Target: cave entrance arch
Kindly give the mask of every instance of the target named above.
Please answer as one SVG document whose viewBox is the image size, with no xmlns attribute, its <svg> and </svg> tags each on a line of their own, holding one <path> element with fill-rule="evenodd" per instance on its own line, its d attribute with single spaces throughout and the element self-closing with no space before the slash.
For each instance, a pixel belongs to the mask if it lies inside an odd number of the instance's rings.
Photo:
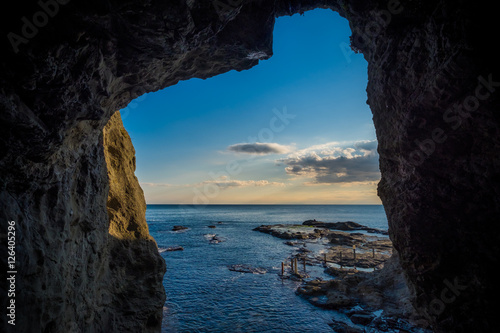
<svg viewBox="0 0 500 333">
<path fill-rule="evenodd" d="M 70 331 L 79 326 L 99 331 L 128 317 L 117 297 L 121 289 L 107 269 L 109 262 L 108 216 L 106 211 L 107 183 L 101 137 L 103 128 L 113 112 L 124 107 L 142 91 L 155 91 L 191 77 L 206 78 L 232 69 L 244 70 L 257 64 L 247 55 L 270 49 L 274 18 L 317 8 L 331 8 L 349 20 L 353 33 L 353 45 L 367 58 L 369 81 L 367 91 L 377 133 L 382 177 L 379 192 L 388 216 L 391 234 L 410 284 L 416 293 L 415 305 L 442 331 L 491 331 L 495 326 L 494 299 L 499 292 L 494 270 L 500 255 L 498 218 L 500 214 L 498 164 L 499 136 L 498 101 L 499 63 L 486 40 L 495 40 L 495 7 L 486 1 L 479 6 L 470 2 L 370 1 L 304 1 L 232 2 L 222 19 L 211 2 L 155 2 L 87 3 L 58 1 L 57 14 L 53 2 L 48 15 L 45 4 L 13 4 L 2 23 L 3 36 L 13 33 L 23 37 L 18 53 L 5 37 L 2 58 L 1 187 L 2 218 L 6 221 L 16 220 L 16 234 L 25 246 L 16 248 L 16 259 L 23 268 L 18 275 L 17 315 L 31 320 L 19 322 L 19 329 L 29 331 L 42 329 Z M 206 59 L 205 63 L 194 63 L 196 58 Z M 398 15 L 386 14 L 402 9 Z"/>
<path fill-rule="evenodd" d="M 494 93 L 497 88 L 498 66 L 486 49 L 474 36 L 482 33 L 491 34 L 494 29 L 483 28 L 479 25 L 485 12 L 482 7 L 481 12 L 466 4 L 449 6 L 442 2 L 431 5 L 389 1 L 381 2 L 316 4 L 312 3 L 277 3 L 272 10 L 272 16 L 261 15 L 260 25 L 252 32 L 236 29 L 238 24 L 247 24 L 250 20 L 245 11 L 265 12 L 264 7 L 231 7 L 224 17 L 230 20 L 220 35 L 221 40 L 244 40 L 225 49 L 226 54 L 236 54 L 252 44 L 253 51 L 242 51 L 245 57 L 252 52 L 257 54 L 270 45 L 270 40 L 262 39 L 272 28 L 274 17 L 293 14 L 320 7 L 333 9 L 348 19 L 353 32 L 352 45 L 355 50 L 363 53 L 369 64 L 368 102 L 372 110 L 379 143 L 380 165 L 382 176 L 378 191 L 387 213 L 391 235 L 407 277 L 415 295 L 414 306 L 434 324 L 436 330 L 466 330 L 482 325 L 487 330 L 494 315 L 483 304 L 492 303 L 490 290 L 499 290 L 487 267 L 493 267 L 498 253 L 497 238 L 484 235 L 499 235 L 496 220 L 500 207 L 496 194 L 499 187 L 495 172 L 497 145 L 490 139 L 498 137 L 498 121 L 492 113 L 499 100 Z M 252 67 L 251 60 L 240 58 L 238 64 L 218 64 L 218 70 Z M 196 77 L 206 77 L 202 65 Z M 473 320 L 465 320 L 474 307 Z M 450 23 L 450 16 L 463 25 Z M 473 158 L 479 154 L 484 157 L 480 161 Z"/>
<path fill-rule="evenodd" d="M 161 131 L 169 134 L 168 139 L 152 134 L 158 143 L 158 147 L 151 148 L 152 142 L 143 142 L 140 147 L 134 142 L 138 154 L 137 163 L 141 163 L 140 153 L 142 148 L 146 148 L 154 155 L 164 155 L 169 157 L 168 163 L 173 163 L 172 158 L 178 150 L 170 145 L 180 146 L 177 141 L 189 140 L 188 148 L 200 142 L 208 146 L 211 136 L 219 132 L 230 131 L 224 117 L 239 117 L 238 113 L 243 113 L 237 105 L 247 103 L 249 99 L 260 100 L 262 95 L 274 93 L 278 95 L 269 102 L 244 108 L 248 112 L 262 107 L 262 111 L 245 122 L 255 121 L 256 125 L 249 128 L 238 122 L 229 126 L 236 126 L 233 136 L 227 136 L 224 148 L 229 147 L 235 152 L 242 154 L 237 159 L 233 155 L 221 166 L 204 166 L 197 162 L 190 162 L 198 169 L 202 169 L 204 178 L 189 181 L 192 187 L 194 181 L 199 183 L 200 187 L 186 189 L 188 199 L 182 204 L 205 204 L 220 203 L 219 199 L 228 186 L 254 186 L 260 196 L 265 186 L 277 186 L 271 191 L 274 198 L 284 196 L 275 190 L 283 188 L 283 183 L 275 185 L 278 181 L 265 178 L 256 178 L 249 181 L 242 169 L 248 169 L 248 163 L 256 163 L 256 154 L 258 149 L 272 150 L 273 154 L 257 155 L 285 158 L 291 151 L 286 141 L 280 140 L 280 136 L 298 132 L 304 137 L 325 136 L 327 131 L 336 132 L 336 137 L 314 142 L 311 146 L 322 146 L 315 149 L 303 149 L 310 147 L 304 146 L 296 149 L 312 151 L 317 156 L 321 155 L 326 160 L 333 161 L 333 157 L 343 160 L 352 159 L 353 163 L 358 163 L 367 167 L 356 167 L 356 173 L 351 176 L 351 170 L 343 166 L 343 170 L 338 170 L 339 166 L 333 165 L 327 170 L 323 170 L 315 177 L 325 182 L 318 182 L 313 188 L 315 193 L 319 193 L 322 184 L 327 192 L 342 191 L 342 187 L 331 189 L 337 184 L 343 185 L 352 183 L 364 189 L 369 188 L 372 196 L 376 198 L 376 185 L 380 178 L 375 136 L 370 111 L 366 105 L 366 63 L 361 55 L 356 55 L 349 46 L 350 30 L 345 19 L 338 17 L 336 13 L 323 9 L 319 13 L 307 12 L 303 18 L 296 14 L 293 21 L 284 17 L 277 20 L 287 20 L 284 26 L 274 28 L 273 47 L 273 57 L 248 71 L 254 71 L 260 67 L 270 74 L 252 76 L 244 73 L 234 73 L 221 84 L 212 78 L 192 84 L 181 82 L 176 85 L 184 85 L 184 88 L 169 87 L 170 93 L 161 93 L 161 97 L 156 97 L 152 94 L 144 95 L 131 102 L 128 107 L 120 111 L 124 120 L 124 125 L 132 137 L 146 136 L 146 130 L 140 127 L 141 117 L 155 120 L 148 123 L 152 125 L 173 121 L 179 130 L 161 125 Z M 149 171 L 139 173 L 151 177 L 144 180 L 138 175 L 145 191 L 159 189 L 163 192 L 174 191 L 178 188 L 184 189 L 186 184 L 177 187 L 168 180 L 154 183 L 153 168 L 145 166 Z M 306 36 L 297 36 L 301 29 L 308 28 L 303 34 L 306 35 L 312 31 L 311 24 L 300 24 L 300 20 L 321 21 L 314 25 L 314 31 L 321 29 L 327 31 L 307 44 L 302 40 Z M 181 173 L 190 173 L 189 168 L 166 170 L 157 162 L 151 162 L 155 169 L 161 169 L 163 173 L 170 173 L 173 178 L 181 179 Z M 189 108 L 183 88 L 192 92 L 194 98 L 203 100 L 203 104 L 193 103 L 192 108 L 204 108 L 194 113 Z M 301 60 L 293 62 L 289 60 L 291 52 L 298 52 L 300 48 L 307 49 L 307 62 L 318 63 L 316 67 L 305 64 L 305 57 L 295 56 Z M 227 96 L 238 95 L 238 91 L 244 92 L 242 100 L 225 107 Z M 309 102 L 295 101 L 293 96 L 302 93 L 297 89 L 303 89 L 304 85 L 308 89 L 304 94 Z M 170 240 L 163 238 L 157 241 L 165 251 L 168 241 L 183 244 L 174 235 Z M 175 266 L 175 258 L 170 268 L 167 260 L 167 276 L 175 277 L 175 271 L 180 268 Z M 171 302 L 175 302 L 175 287 L 166 285 L 167 295 L 171 295 Z M 212 116 L 211 104 L 215 105 L 217 119 L 212 124 L 205 114 Z M 336 195 L 334 200 L 341 200 L 354 192 L 349 187 L 349 192 Z M 341 114 L 331 120 L 327 120 L 326 112 Z M 354 107 L 343 99 L 360 99 Z M 164 203 L 150 195 L 147 203 Z M 350 128 L 347 138 L 339 134 L 343 128 Z M 356 196 L 352 201 L 332 203 L 361 203 L 355 200 L 367 200 Z M 294 42 L 280 40 L 285 34 L 293 37 Z M 325 35 L 336 34 L 344 38 L 324 39 Z M 352 140 L 354 138 L 359 140 L 343 146 L 337 142 Z M 201 118 L 202 127 L 196 124 L 193 117 L 197 115 Z M 328 47 L 318 47 L 311 49 L 312 44 L 332 44 Z M 304 163 L 310 155 L 305 155 L 302 161 L 293 160 L 288 163 Z M 324 87 L 327 81 L 340 81 L 339 84 Z M 321 85 L 305 84 L 300 81 L 319 81 Z M 326 20 L 342 22 L 333 26 L 325 24 Z M 253 94 L 248 90 L 252 88 L 256 90 L 267 90 L 265 94 L 261 92 Z M 183 122 L 177 111 L 186 114 L 187 121 Z M 275 101 L 281 102 L 286 108 L 275 108 Z M 159 115 L 152 109 L 156 105 L 163 110 Z M 223 106 L 230 111 L 221 114 L 217 111 Z M 300 72 L 297 74 L 287 76 L 285 70 Z M 174 112 L 169 112 L 161 102 L 167 103 Z M 251 54 L 251 57 L 267 57 L 266 52 L 259 55 Z M 264 82 L 268 76 L 273 81 L 269 86 Z M 330 128 L 325 129 L 322 124 L 331 122 Z M 359 91 L 349 94 L 354 85 Z M 292 124 L 297 116 L 300 126 Z M 198 138 L 196 131 L 204 131 L 203 135 Z M 190 156 L 199 152 L 190 148 Z M 293 173 L 290 166 L 290 176 L 299 175 L 297 172 Z M 311 191 L 305 195 L 300 193 L 295 194 L 303 197 L 311 194 Z M 307 117 L 318 119 L 314 124 Z M 176 148 L 182 151 L 188 149 L 183 146 Z M 298 108 L 308 108 L 302 114 Z M 337 63 L 334 67 L 323 62 Z M 285 164 L 281 169 L 284 177 L 285 175 Z M 275 65 L 264 66 L 273 60 Z M 239 87 L 233 92 L 230 85 Z M 341 117 L 350 119 L 344 122 L 340 121 Z M 165 252 L 164 257 L 168 260 L 169 252 Z M 185 297 L 180 297 L 180 304 L 187 307 L 181 300 Z M 273 80 L 278 74 L 284 77 Z M 366 123 L 370 123 L 370 128 L 366 130 Z M 210 89 L 204 88 L 211 85 L 216 87 Z M 154 235 L 162 236 L 153 229 Z M 181 97 L 179 102 L 175 99 L 177 95 Z M 250 151 L 251 158 L 244 154 Z M 335 173 L 346 173 L 337 177 Z M 290 29 L 294 26 L 300 26 L 295 30 Z M 178 282 L 165 280 L 171 284 Z M 205 313 L 200 308 L 200 316 Z M 285 64 L 279 67 L 276 62 Z M 365 75 L 359 79 L 360 72 Z M 301 183 L 309 180 L 302 178 Z M 254 135 L 255 139 L 246 139 Z M 247 203 L 244 199 L 238 203 Z M 177 294 L 183 294 L 179 288 Z M 326 145 L 336 140 L 337 143 Z M 293 91 L 280 92 L 285 89 Z M 362 182 L 370 184 L 357 185 Z M 181 279 L 189 280 L 190 276 Z M 264 87 L 256 87 L 257 83 Z M 315 201 L 310 203 L 326 203 Z M 191 264 L 196 267 L 195 260 Z M 274 88 L 280 84 L 280 89 Z M 291 80 L 297 87 L 292 86 Z M 197 302 L 193 299 L 190 303 Z M 320 73 L 318 67 L 322 67 Z M 241 141 L 247 141 L 244 145 Z M 176 319 L 172 317 L 166 320 Z M 242 174 L 244 180 L 240 179 Z M 347 176 L 348 180 L 343 181 Z M 203 91 L 208 90 L 208 94 Z M 180 136 L 185 133 L 185 137 Z"/>
</svg>

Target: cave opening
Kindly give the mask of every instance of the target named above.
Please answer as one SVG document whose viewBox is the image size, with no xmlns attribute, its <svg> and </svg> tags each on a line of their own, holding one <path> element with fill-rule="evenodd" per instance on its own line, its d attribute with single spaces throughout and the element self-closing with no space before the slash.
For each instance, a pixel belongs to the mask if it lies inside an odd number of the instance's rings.
<svg viewBox="0 0 500 333">
<path fill-rule="evenodd" d="M 329 311 L 319 311 L 319 316 L 297 299 L 291 287 L 276 301 L 264 300 L 261 295 L 252 295 L 263 304 L 249 301 L 243 293 L 233 292 L 241 301 L 234 302 L 219 294 L 230 294 L 229 289 L 245 290 L 246 286 L 232 280 L 220 272 L 221 261 L 228 264 L 237 260 L 248 262 L 246 251 L 260 258 L 255 265 L 271 260 L 274 267 L 287 257 L 285 248 L 265 239 L 262 247 L 273 254 L 266 258 L 263 253 L 250 248 L 234 246 L 221 251 L 241 252 L 241 258 L 209 252 L 204 258 L 206 269 L 216 271 L 207 279 L 201 279 L 199 258 L 204 255 L 189 247 L 200 248 L 199 242 L 232 244 L 244 241 L 230 228 L 239 228 L 243 235 L 254 227 L 242 220 L 238 226 L 233 225 L 237 215 L 220 205 L 288 205 L 270 210 L 268 214 L 282 214 L 281 222 L 289 223 L 312 219 L 341 219 L 354 220 L 387 230 L 387 218 L 375 191 L 380 175 L 375 131 L 369 108 L 366 103 L 367 63 L 361 54 L 355 53 L 349 46 L 351 33 L 348 22 L 337 13 L 327 9 L 317 9 L 303 14 L 278 18 L 275 22 L 272 57 L 243 72 L 232 71 L 206 80 L 191 79 L 158 92 L 141 95 L 119 112 L 136 150 L 137 174 L 148 204 L 146 215 L 151 235 L 155 238 L 167 264 L 167 270 L 164 281 L 167 297 L 163 326 L 167 331 L 177 324 L 180 330 L 197 330 L 210 325 L 221 330 L 240 325 L 271 330 L 278 328 L 266 323 L 264 312 L 281 311 L 274 307 L 296 308 L 296 313 L 281 310 L 282 316 L 272 324 L 280 326 L 294 317 L 300 329 L 330 330 L 325 320 L 329 317 Z M 241 307 L 242 315 L 249 312 L 244 302 L 251 304 L 258 319 L 234 318 L 236 305 Z M 324 323 L 314 327 L 305 317 L 315 316 Z M 332 211 L 336 216 L 329 216 L 326 209 L 320 205 L 340 205 Z M 290 205 L 309 205 L 313 207 L 295 209 Z M 255 216 L 253 206 L 244 214 Z M 248 57 L 268 57 L 264 54 L 252 54 Z M 197 305 L 197 317 L 189 315 Z M 250 237 L 256 244 L 263 239 Z M 287 210 L 295 212 L 299 216 L 292 216 Z M 199 288 L 210 290 L 201 294 Z M 352 208 L 358 205 L 376 206 Z M 208 224 L 214 232 L 205 230 Z M 248 280 L 251 285 L 259 280 Z M 362 271 L 375 268 L 357 268 Z M 328 278 L 318 271 L 319 277 Z"/>
<path fill-rule="evenodd" d="M 369 62 L 370 83 L 367 90 L 379 139 L 380 167 L 383 175 L 378 191 L 386 209 L 391 229 L 391 234 L 408 281 L 414 293 L 413 303 L 416 309 L 441 330 L 475 328 L 477 323 L 489 328 L 489 321 L 467 320 L 470 308 L 478 308 L 474 313 L 475 318 L 492 318 L 491 312 L 482 305 L 492 302 L 486 290 L 498 288 L 485 267 L 491 267 L 495 256 L 483 255 L 491 249 L 497 254 L 494 237 L 482 242 L 483 236 L 495 234 L 495 222 L 499 205 L 495 196 L 497 185 L 493 154 L 495 143 L 485 137 L 483 133 L 496 137 L 499 123 L 492 114 L 497 98 L 491 94 L 482 103 L 466 104 L 463 99 L 475 101 L 474 94 L 480 87 L 494 93 L 496 83 L 493 77 L 497 67 L 474 36 L 483 31 L 479 24 L 482 13 L 466 4 L 451 5 L 440 2 L 433 5 L 411 2 L 402 5 L 398 0 L 367 4 L 355 3 L 331 5 L 346 16 L 352 25 L 358 28 L 353 36 L 355 47 L 364 53 Z M 435 295 L 436 291 L 447 292 L 451 281 L 461 288 L 459 295 L 448 304 Z M 278 16 L 303 10 L 299 7 L 281 3 Z M 481 117 L 469 117 L 470 113 L 457 109 L 457 105 L 472 108 Z M 262 50 L 258 49 L 246 55 L 250 58 L 263 55 Z M 478 154 L 476 147 L 485 158 L 472 162 Z M 257 32 L 251 39 L 251 43 L 259 44 Z M 299 167 L 291 166 L 290 172 L 303 172 Z M 455 121 L 450 129 L 450 113 Z M 486 260 L 477 262 L 476 256 Z M 452 23 L 451 17 L 456 18 L 456 23 Z M 377 30 L 380 25 L 387 29 Z M 335 176 L 342 177 L 343 171 Z M 466 193 L 480 193 L 475 196 Z"/>
<path fill-rule="evenodd" d="M 261 56 L 269 55 L 274 18 L 319 7 L 336 9 L 353 26 L 354 44 L 369 62 L 367 94 L 377 132 L 381 179 L 378 190 L 386 210 L 392 238 L 414 297 L 413 304 L 441 332 L 495 331 L 498 287 L 495 272 L 499 256 L 499 125 L 498 111 L 499 63 L 488 41 L 495 41 L 496 12 L 492 2 L 409 1 L 246 1 L 230 11 L 223 21 L 210 1 L 88 2 L 47 0 L 29 6 L 14 2 L 2 21 L 3 38 L 0 148 L 2 220 L 16 223 L 16 263 L 19 267 L 16 284 L 17 329 L 25 331 L 75 331 L 84 327 L 89 331 L 138 331 L 158 325 L 164 294 L 161 282 L 165 266 L 154 243 L 136 237 L 145 231 L 127 223 L 143 215 L 140 208 L 112 199 L 108 208 L 123 209 L 117 215 L 124 224 L 115 238 L 109 236 L 110 211 L 105 208 L 109 187 L 116 185 L 123 194 L 136 190 L 138 200 L 144 197 L 132 179 L 130 170 L 120 169 L 111 183 L 106 172 L 107 166 L 135 168 L 135 157 L 112 154 L 115 159 L 108 165 L 103 152 L 102 130 L 112 114 L 146 91 L 155 91 L 191 77 L 207 78 L 234 69 L 241 70 L 253 67 Z M 364 33 L 374 37 L 366 44 Z M 377 30 L 377 22 L 388 28 Z M 290 172 L 303 172 L 291 166 Z"/>
</svg>

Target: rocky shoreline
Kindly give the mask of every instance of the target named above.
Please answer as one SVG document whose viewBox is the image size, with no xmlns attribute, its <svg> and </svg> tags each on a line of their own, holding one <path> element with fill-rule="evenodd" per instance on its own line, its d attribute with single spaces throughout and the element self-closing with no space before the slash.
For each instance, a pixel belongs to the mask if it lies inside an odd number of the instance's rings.
<svg viewBox="0 0 500 333">
<path fill-rule="evenodd" d="M 348 319 L 344 321 L 332 321 L 331 326 L 337 332 L 407 332 L 416 333 L 431 332 L 426 321 L 416 313 L 410 302 L 410 294 L 398 258 L 386 231 L 367 227 L 354 222 L 323 222 L 309 219 L 302 224 L 288 224 L 262 225 L 252 230 L 269 234 L 275 237 L 288 240 L 284 243 L 292 247 L 292 253 L 284 262 L 281 278 L 302 281 L 301 285 L 297 288 L 296 293 L 314 305 L 322 308 L 335 310 L 344 313 Z M 310 275 L 313 267 L 322 268 L 327 277 L 315 277 Z"/>
<path fill-rule="evenodd" d="M 352 228 L 353 222 L 337 222 L 335 225 L 341 230 L 362 230 L 372 233 L 377 233 L 383 236 L 378 236 L 355 232 L 349 232 L 333 230 L 335 224 L 329 224 L 329 226 L 319 226 L 321 222 L 316 225 L 310 225 L 308 220 L 303 224 L 287 225 L 283 224 L 271 225 L 262 225 L 253 229 L 280 238 L 289 240 L 285 244 L 295 247 L 299 247 L 298 253 L 293 256 L 299 259 L 306 260 L 310 264 L 322 264 L 326 266 L 330 264 L 335 265 L 328 268 L 330 269 L 337 267 L 342 268 L 345 266 L 355 268 L 378 269 L 382 268 L 385 261 L 392 255 L 393 249 L 391 242 L 384 231 L 362 226 L 356 223 L 356 225 L 360 227 Z M 318 253 L 311 253 L 307 247 L 308 241 L 315 241 L 316 244 L 322 244 L 324 248 Z"/>
</svg>

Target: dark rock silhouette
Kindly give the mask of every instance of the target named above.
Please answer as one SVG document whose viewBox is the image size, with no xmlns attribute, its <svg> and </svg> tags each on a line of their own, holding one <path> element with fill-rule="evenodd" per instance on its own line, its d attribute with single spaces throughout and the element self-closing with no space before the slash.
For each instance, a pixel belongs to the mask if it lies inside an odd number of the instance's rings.
<svg viewBox="0 0 500 333">
<path fill-rule="evenodd" d="M 308 220 L 302 223 L 303 225 L 312 226 L 331 229 L 338 230 L 348 231 L 359 230 L 364 230 L 373 233 L 387 234 L 387 232 L 383 230 L 376 229 L 361 225 L 355 222 L 350 221 L 342 222 L 324 222 L 318 221 L 314 220 Z"/>
<path fill-rule="evenodd" d="M 495 306 L 500 292 L 495 270 L 500 256 L 500 180 L 499 173 L 500 157 L 499 100 L 500 74 L 497 54 L 491 50 L 497 35 L 495 2 L 451 1 L 271 1 L 245 1 L 222 10 L 210 1 L 147 2 L 127 0 L 118 2 L 102 1 L 61 1 L 45 25 L 37 27 L 30 21 L 42 9 L 38 3 L 13 2 L 1 13 L 2 54 L 0 77 L 0 211 L 2 221 L 16 221 L 16 241 L 17 293 L 18 331 L 70 332 L 85 328 L 88 332 L 108 331 L 130 324 L 126 331 L 158 329 L 162 303 L 158 296 L 149 316 L 142 309 L 143 294 L 127 287 L 121 288 L 117 277 L 110 276 L 113 270 L 119 271 L 123 280 L 152 279 L 148 293 L 155 296 L 157 276 L 163 271 L 162 265 L 131 264 L 136 253 L 149 247 L 132 250 L 132 240 L 120 241 L 120 247 L 110 244 L 108 208 L 118 211 L 125 203 L 108 199 L 109 182 L 103 147 L 103 129 L 115 111 L 122 109 L 134 98 L 194 77 L 206 78 L 232 70 L 245 70 L 272 56 L 272 33 L 275 17 L 295 14 L 316 8 L 331 8 L 350 21 L 353 51 L 362 52 L 368 63 L 367 101 L 373 113 L 382 177 L 378 187 L 389 221 L 389 232 L 414 297 L 412 302 L 438 332 L 492 332 L 497 325 Z M 119 247 L 130 254 L 126 260 L 115 251 Z M 113 263 L 111 254 L 124 259 Z"/>
<path fill-rule="evenodd" d="M 164 250 L 168 252 L 177 251 L 182 251 L 185 249 L 181 246 L 172 246 L 167 248 Z"/>
</svg>

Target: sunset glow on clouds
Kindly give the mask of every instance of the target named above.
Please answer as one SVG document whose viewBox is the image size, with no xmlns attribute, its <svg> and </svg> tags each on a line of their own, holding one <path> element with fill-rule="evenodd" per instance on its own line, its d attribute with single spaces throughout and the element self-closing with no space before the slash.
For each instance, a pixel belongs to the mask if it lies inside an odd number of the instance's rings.
<svg viewBox="0 0 500 333">
<path fill-rule="evenodd" d="M 278 161 L 284 164 L 287 174 L 294 176 L 311 178 L 314 179 L 314 183 L 343 183 L 375 181 L 380 179 L 380 174 L 378 168 L 378 155 L 376 152 L 376 141 L 362 141 L 354 143 L 352 147 L 342 147 L 336 142 L 312 147 L 296 152 Z"/>
<path fill-rule="evenodd" d="M 187 201 L 181 202 L 188 204 L 198 204 L 238 202 L 244 198 L 245 202 L 267 203 L 271 195 L 275 196 L 272 202 L 289 203 L 305 201 L 305 195 L 316 202 L 327 202 L 333 198 L 338 202 L 350 202 L 363 199 L 365 203 L 377 203 L 377 199 L 373 197 L 380 174 L 378 170 L 378 156 L 376 152 L 376 141 L 357 141 L 350 144 L 334 142 L 313 146 L 292 152 L 282 158 L 275 159 L 273 167 L 281 170 L 285 181 L 261 180 L 242 180 L 234 178 L 227 171 L 223 176 L 216 177 L 211 173 L 213 179 L 191 184 L 180 184 L 140 183 L 146 190 L 155 187 L 161 187 L 192 190 L 191 196 L 184 194 Z M 244 173 L 244 159 L 238 167 L 238 171 L 234 176 Z M 281 145 L 269 143 L 256 146 L 281 147 Z M 283 155 L 277 148 L 274 153 L 266 150 L 266 154 Z M 335 195 L 332 194 L 332 187 L 335 188 Z"/>
</svg>

